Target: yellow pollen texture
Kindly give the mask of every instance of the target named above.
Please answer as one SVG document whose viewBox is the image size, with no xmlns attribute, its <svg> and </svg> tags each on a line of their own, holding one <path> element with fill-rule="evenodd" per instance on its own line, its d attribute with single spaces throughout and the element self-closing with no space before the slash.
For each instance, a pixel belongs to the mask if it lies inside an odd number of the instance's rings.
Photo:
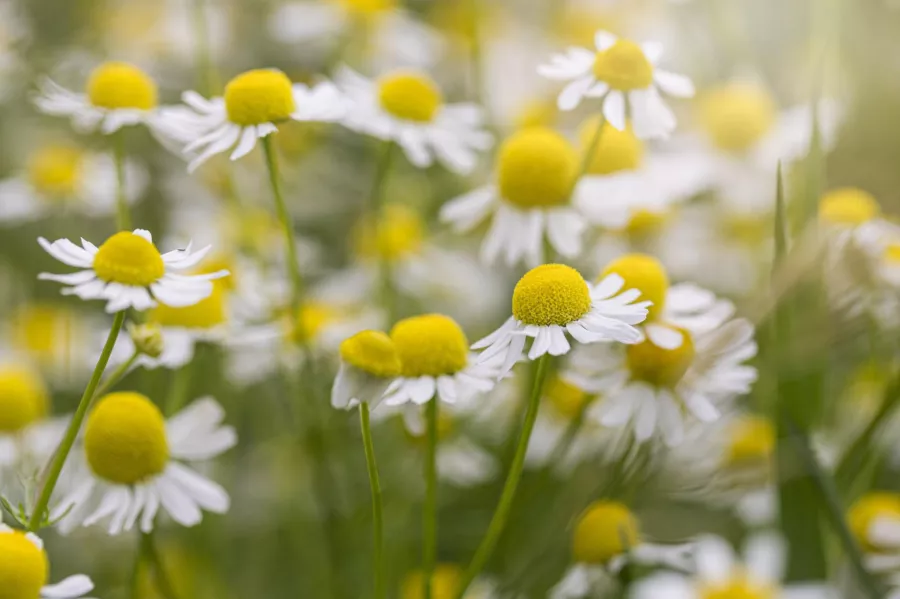
<svg viewBox="0 0 900 599">
<path fill-rule="evenodd" d="M 606 175 L 623 171 L 636 170 L 642 163 L 644 148 L 643 143 L 635 136 L 630 126 L 623 131 L 619 130 L 597 117 L 592 117 L 583 123 L 579 130 L 579 136 L 582 152 L 587 153 L 593 143 L 598 125 L 603 127 L 600 137 L 586 172 L 593 175 Z"/>
<path fill-rule="evenodd" d="M 418 253 L 422 246 L 425 235 L 425 225 L 417 212 L 409 207 L 397 204 L 389 204 L 376 223 L 364 222 L 356 230 L 355 247 L 356 253 L 362 257 L 383 259 L 393 261 Z"/>
<path fill-rule="evenodd" d="M 84 444 L 87 460 L 94 473 L 101 478 L 116 484 L 130 485 L 138 483 L 163 472 L 168 462 L 169 450 L 165 430 L 165 423 L 162 413 L 146 396 L 133 392 L 119 392 L 107 395 L 99 400 L 91 412 L 85 425 Z"/>
<path fill-rule="evenodd" d="M 385 111 L 400 119 L 418 122 L 429 122 L 433 119 L 443 102 L 441 91 L 433 80 L 425 74 L 417 71 L 398 71 L 381 77 L 378 82 L 378 96 L 380 104 Z"/>
<path fill-rule="evenodd" d="M 648 320 L 653 320 L 660 316 L 664 310 L 666 294 L 669 286 L 669 280 L 665 269 L 658 259 L 647 254 L 633 253 L 624 255 L 609 263 L 598 278 L 599 281 L 611 274 L 616 274 L 622 277 L 625 282 L 622 290 L 637 289 L 641 291 L 640 300 L 652 301 L 652 305 L 648 309 Z"/>
<path fill-rule="evenodd" d="M 827 193 L 821 198 L 819 206 L 819 216 L 822 221 L 831 225 L 848 226 L 857 226 L 865 223 L 879 216 L 881 212 L 878 202 L 872 195 L 860 189 L 848 187 L 836 189 Z"/>
<path fill-rule="evenodd" d="M 777 113 L 776 105 L 766 90 L 758 86 L 745 83 L 734 83 L 708 91 L 700 103 L 700 120 L 716 146 L 723 150 L 733 152 L 742 152 L 751 148 L 769 132 L 776 119 Z"/>
<path fill-rule="evenodd" d="M 431 578 L 432 588 L 432 599 L 455 599 L 462 581 L 463 572 L 460 567 L 452 564 L 438 564 L 435 568 Z M 423 599 L 424 573 L 417 571 L 409 574 L 404 578 L 401 589 L 401 599 Z"/>
<path fill-rule="evenodd" d="M 227 303 L 226 290 L 220 285 L 214 284 L 211 295 L 192 306 L 182 307 L 171 307 L 161 303 L 155 308 L 150 311 L 148 316 L 149 320 L 163 327 L 175 327 L 197 329 L 208 329 L 223 323 L 227 320 Z"/>
<path fill-rule="evenodd" d="M 22 533 L 17 532 L 0 532 L 0 599 L 39 599 L 41 588 L 47 584 L 49 572 L 49 565 L 45 552 L 39 548 Z"/>
<path fill-rule="evenodd" d="M 381 331 L 367 330 L 356 334 L 342 342 L 339 349 L 342 360 L 352 366 L 375 376 L 387 378 L 396 377 L 401 374 L 402 365 L 395 344 L 389 336 Z"/>
<path fill-rule="evenodd" d="M 403 377 L 410 377 L 453 375 L 465 368 L 467 364 L 468 342 L 464 333 L 457 323 L 449 317 L 438 314 L 428 314 L 404 319 L 395 324 L 390 334 L 401 360 Z"/>
<path fill-rule="evenodd" d="M 83 159 L 81 152 L 72 146 L 62 145 L 50 145 L 40 149 L 30 156 L 27 167 L 28 180 L 38 193 L 56 199 L 67 199 L 73 197 L 77 192 L 81 182 Z"/>
<path fill-rule="evenodd" d="M 705 587 L 700 589 L 699 599 L 774 599 L 779 595 L 778 590 L 770 585 L 750 580 L 745 575 L 741 574 L 726 581 Z"/>
<path fill-rule="evenodd" d="M 94 258 L 93 268 L 97 276 L 103 281 L 120 283 L 125 285 L 146 287 L 160 279 L 165 274 L 165 266 L 159 252 L 155 246 L 144 238 L 130 232 L 120 232 L 113 235 L 102 244 Z"/>
<path fill-rule="evenodd" d="M 579 319 L 590 311 L 591 301 L 587 284 L 579 272 L 569 266 L 558 264 L 548 264 L 534 268 L 521 278 L 514 289 L 512 301 L 512 313 L 517 320 L 527 325 L 547 326 L 552 325 L 562 326 Z"/>
<path fill-rule="evenodd" d="M 515 133 L 505 140 L 499 149 L 498 160 L 498 183 L 501 195 L 507 201 L 523 209 L 558 206 L 568 204 L 571 188 L 578 169 L 578 153 L 562 135 L 546 127 L 532 127 Z"/>
<path fill-rule="evenodd" d="M 590 396 L 578 387 L 562 378 L 556 376 L 547 385 L 545 392 L 544 397 L 551 405 L 556 413 L 565 418 L 570 419 L 576 417 L 587 402 Z"/>
<path fill-rule="evenodd" d="M 48 410 L 49 402 L 48 393 L 43 383 L 36 373 L 26 369 L 10 366 L 0 367 L 0 433 L 13 433 L 19 431 L 45 416 Z"/>
<path fill-rule="evenodd" d="M 646 382 L 658 387 L 674 388 L 683 377 L 693 362 L 695 355 L 695 349 L 690 333 L 683 329 L 679 329 L 683 336 L 683 340 L 680 347 L 670 350 L 661 348 L 652 343 L 649 338 L 640 343 L 626 346 L 626 351 L 628 367 L 633 379 Z"/>
<path fill-rule="evenodd" d="M 107 62 L 94 69 L 87 82 L 87 92 L 88 98 L 92 105 L 112 110 L 117 109 L 127 109 L 150 110 L 157 106 L 158 98 L 156 84 L 148 75 L 134 65 L 122 62 Z"/>
<path fill-rule="evenodd" d="M 900 494 L 888 492 L 875 492 L 865 495 L 854 503 L 848 511 L 847 518 L 849 526 L 857 541 L 864 551 L 877 552 L 883 549 L 871 541 L 870 531 L 872 524 L 879 519 L 883 518 L 895 521 L 900 520 Z"/>
<path fill-rule="evenodd" d="M 282 72 L 274 69 L 259 69 L 245 72 L 235 77 L 226 85 L 224 95 L 227 114 L 230 121 L 241 126 L 259 125 L 265 123 L 275 123 L 287 120 L 296 109 L 291 80 Z"/>
<path fill-rule="evenodd" d="M 775 445 L 775 432 L 774 427 L 768 419 L 757 416 L 744 416 L 732 424 L 730 428 L 730 441 L 726 461 L 731 466 L 756 465 L 767 462 L 771 456 Z"/>
<path fill-rule="evenodd" d="M 574 531 L 572 545 L 573 558 L 577 563 L 594 564 L 605 564 L 615 557 L 637 546 L 640 542 L 639 525 L 638 520 L 630 510 L 621 503 L 608 501 L 598 501 L 593 504 L 580 516 Z"/>
<path fill-rule="evenodd" d="M 606 83 L 614 90 L 627 91 L 649 88 L 653 81 L 653 67 L 638 44 L 629 40 L 619 39 L 609 48 L 597 53 L 593 67 L 594 74 L 597 79 Z"/>
</svg>

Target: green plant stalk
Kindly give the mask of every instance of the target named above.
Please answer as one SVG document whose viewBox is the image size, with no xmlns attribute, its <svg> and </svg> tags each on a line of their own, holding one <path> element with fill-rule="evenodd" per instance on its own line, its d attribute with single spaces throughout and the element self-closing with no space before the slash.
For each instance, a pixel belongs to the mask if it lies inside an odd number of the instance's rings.
<svg viewBox="0 0 900 599">
<path fill-rule="evenodd" d="M 120 231 L 128 231 L 132 229 L 132 222 L 127 199 L 125 164 L 125 134 L 124 129 L 120 129 L 113 136 L 114 150 L 113 150 L 117 184 L 116 193 L 117 219 L 117 226 Z"/>
<path fill-rule="evenodd" d="M 576 175 L 572 182 L 569 192 L 569 198 L 571 202 L 571 197 L 574 193 L 580 180 L 586 175 L 594 158 L 605 129 L 606 121 L 602 115 L 600 115 L 597 127 L 588 146 L 585 151 L 580 164 Z"/>
<path fill-rule="evenodd" d="M 384 205 L 384 192 L 389 173 L 393 163 L 393 158 L 396 153 L 396 145 L 392 140 L 383 143 L 384 148 L 377 164 L 375 175 L 370 192 L 368 206 L 371 215 L 372 227 L 377 239 L 381 225 L 382 214 Z M 397 294 L 393 281 L 392 265 L 389 257 L 382 255 L 379 250 L 379 277 L 381 298 L 382 304 L 386 312 L 388 324 L 392 325 L 398 319 Z"/>
<path fill-rule="evenodd" d="M 546 468 L 551 468 L 554 464 L 562 462 L 566 457 L 580 431 L 584 425 L 586 413 L 594 398 L 589 396 L 585 401 L 576 414 L 569 422 L 560 440 L 552 451 L 548 460 Z"/>
<path fill-rule="evenodd" d="M 154 540 L 154 531 L 141 534 L 141 550 L 152 569 L 154 582 L 157 589 L 165 599 L 179 599 L 167 574 Z"/>
<path fill-rule="evenodd" d="M 426 405 L 427 435 L 425 463 L 426 492 L 423 513 L 423 599 L 432 599 L 432 581 L 436 563 L 438 530 L 437 519 L 437 475 L 436 460 L 438 435 L 439 399 L 436 394 Z"/>
<path fill-rule="evenodd" d="M 101 397 L 109 392 L 112 387 L 127 374 L 127 373 L 140 355 L 139 353 L 135 352 L 127 361 L 121 364 L 107 377 L 99 384 L 94 393 L 94 397 L 97 398 Z"/>
<path fill-rule="evenodd" d="M 172 383 L 167 399 L 165 409 L 165 413 L 169 416 L 173 415 L 179 411 L 185 404 L 189 396 L 191 385 L 194 366 L 196 362 L 196 355 L 195 358 L 188 363 L 174 371 Z"/>
<path fill-rule="evenodd" d="M 370 410 L 367 402 L 362 402 L 359 408 L 361 429 L 369 479 L 372 497 L 373 525 L 373 560 L 374 582 L 374 599 L 385 599 L 386 595 L 383 556 L 384 537 L 383 528 L 383 503 L 379 476 L 376 461 L 370 426 Z"/>
<path fill-rule="evenodd" d="M 470 585 L 481 572 L 490 558 L 508 521 L 518 485 L 522 474 L 526 452 L 538 413 L 545 380 L 547 375 L 550 362 L 550 354 L 545 354 L 537 360 L 537 369 L 532 390 L 515 454 L 497 507 L 487 531 L 463 577 L 462 582 L 456 595 L 457 599 L 463 599 Z"/>
<path fill-rule="evenodd" d="M 193 26 L 195 37 L 195 59 L 199 92 L 206 96 L 212 95 L 217 84 L 217 76 L 212 62 L 209 39 L 209 31 L 205 0 L 193 0 L 192 7 Z"/>
<path fill-rule="evenodd" d="M 48 473 L 29 521 L 28 530 L 32 532 L 38 531 L 42 523 L 54 489 L 83 422 L 109 360 L 112 351 L 125 319 L 125 310 L 116 313 L 112 327 L 94 370 L 73 417 L 60 444 L 57 448 L 50 463 Z"/>
</svg>

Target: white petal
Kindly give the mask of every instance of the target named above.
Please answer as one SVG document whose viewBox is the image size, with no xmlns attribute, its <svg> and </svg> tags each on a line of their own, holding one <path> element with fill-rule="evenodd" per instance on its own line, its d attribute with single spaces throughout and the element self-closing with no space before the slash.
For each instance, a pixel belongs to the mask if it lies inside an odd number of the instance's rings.
<svg viewBox="0 0 900 599">
<path fill-rule="evenodd" d="M 593 75 L 588 75 L 575 80 L 564 87 L 559 96 L 557 103 L 560 110 L 566 111 L 570 111 L 577 107 L 586 93 L 593 85 L 595 81 Z"/>
<path fill-rule="evenodd" d="M 684 340 L 684 336 L 680 331 L 661 324 L 647 324 L 644 328 L 647 335 L 651 342 L 658 347 L 667 350 L 674 350 L 680 347 Z"/>
<path fill-rule="evenodd" d="M 786 562 L 786 552 L 785 541 L 778 533 L 772 532 L 754 534 L 746 543 L 744 554 L 744 559 L 750 575 L 756 579 L 771 584 L 780 581 L 784 573 Z"/>
<path fill-rule="evenodd" d="M 695 553 L 697 565 L 697 572 L 703 581 L 709 583 L 724 583 L 734 574 L 734 553 L 730 545 L 723 538 L 712 536 L 705 536 L 696 543 Z"/>
<path fill-rule="evenodd" d="M 40 596 L 49 599 L 67 599 L 80 597 L 93 590 L 94 586 L 90 578 L 82 574 L 68 577 L 54 585 L 46 585 L 41 589 Z"/>
<path fill-rule="evenodd" d="M 626 127 L 626 112 L 625 97 L 622 91 L 614 90 L 607 95 L 603 105 L 603 112 L 604 116 L 611 126 L 620 131 L 624 131 Z"/>
<path fill-rule="evenodd" d="M 190 469 L 176 462 L 171 462 L 167 467 L 165 475 L 175 482 L 198 504 L 207 511 L 222 514 L 227 512 L 230 506 L 230 499 L 228 493 L 218 484 L 202 476 Z"/>
<path fill-rule="evenodd" d="M 662 70 L 656 69 L 654 73 L 654 80 L 663 92 L 672 96 L 686 98 L 693 97 L 695 93 L 694 85 L 688 77 Z"/>
</svg>

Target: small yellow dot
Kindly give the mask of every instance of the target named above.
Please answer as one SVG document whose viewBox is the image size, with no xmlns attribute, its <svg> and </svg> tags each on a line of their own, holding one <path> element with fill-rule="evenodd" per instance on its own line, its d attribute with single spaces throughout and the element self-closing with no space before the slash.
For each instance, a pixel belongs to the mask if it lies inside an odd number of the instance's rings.
<svg viewBox="0 0 900 599">
<path fill-rule="evenodd" d="M 41 595 L 41 590 L 47 583 L 49 572 L 49 565 L 46 554 L 22 533 L 11 532 L 0 532 L 0 591 L 0 599 L 38 599 Z"/>
<path fill-rule="evenodd" d="M 119 232 L 110 237 L 100 247 L 94 258 L 93 268 L 97 276 L 103 281 L 119 283 L 126 285 L 146 287 L 160 279 L 165 273 L 165 265 L 159 252 L 152 243 L 139 235 L 128 232 Z"/>
<path fill-rule="evenodd" d="M 507 201 L 521 208 L 553 207 L 567 204 L 578 167 L 578 155 L 570 143 L 559 133 L 544 127 L 532 127 L 513 134 L 500 147 L 498 157 L 498 183 L 501 195 Z"/>
<path fill-rule="evenodd" d="M 47 413 L 49 405 L 49 398 L 47 390 L 39 376 L 31 370 L 10 366 L 0 367 L 0 433 L 14 433 L 44 417 Z"/>
<path fill-rule="evenodd" d="M 833 190 L 827 193 L 821 198 L 819 206 L 819 215 L 821 220 L 828 224 L 842 226 L 858 226 L 874 219 L 880 215 L 881 211 L 877 200 L 870 194 L 860 189 L 848 187 Z"/>
<path fill-rule="evenodd" d="M 545 400 L 548 401 L 556 413 L 564 418 L 569 419 L 575 418 L 581 411 L 591 396 L 575 385 L 558 376 L 556 376 L 548 382 L 544 395 Z"/>
<path fill-rule="evenodd" d="M 67 145 L 49 145 L 41 148 L 30 156 L 27 168 L 28 180 L 37 192 L 51 199 L 70 199 L 76 195 L 79 190 L 82 181 L 83 155 L 77 148 Z"/>
<path fill-rule="evenodd" d="M 625 282 L 623 289 L 638 289 L 641 293 L 640 300 L 652 301 L 652 305 L 648 309 L 648 320 L 653 320 L 659 317 L 664 311 L 666 295 L 669 287 L 669 280 L 665 269 L 658 259 L 647 254 L 633 253 L 622 256 L 609 263 L 598 278 L 598 282 L 611 274 L 616 274 L 623 278 Z"/>
<path fill-rule="evenodd" d="M 537 266 L 522 277 L 514 289 L 512 301 L 512 313 L 515 318 L 524 324 L 542 326 L 557 325 L 562 326 L 579 319 L 590 311 L 591 303 L 590 293 L 586 282 L 576 270 L 566 265 L 554 264 Z"/>
<path fill-rule="evenodd" d="M 767 463 L 771 456 L 775 445 L 775 428 L 768 419 L 758 416 L 747 415 L 730 424 L 728 449 L 726 457 L 726 464 L 733 466 L 755 465 Z"/>
<path fill-rule="evenodd" d="M 592 117 L 583 123 L 579 130 L 579 137 L 583 154 L 588 152 L 594 140 L 598 125 L 603 128 L 587 170 L 587 174 L 598 175 L 607 175 L 618 172 L 634 170 L 640 167 L 643 159 L 644 149 L 643 143 L 635 136 L 630 126 L 623 131 L 620 131 L 605 121 L 601 121 L 600 117 Z"/>
<path fill-rule="evenodd" d="M 635 548 L 640 542 L 639 523 L 633 513 L 624 505 L 617 502 L 599 501 L 592 504 L 580 517 L 574 530 L 572 550 L 575 561 L 579 563 L 594 564 L 605 564 L 615 557 Z"/>
<path fill-rule="evenodd" d="M 767 91 L 759 86 L 743 83 L 732 83 L 709 91 L 699 104 L 701 113 L 700 120 L 716 146 L 725 151 L 742 152 L 751 148 L 770 131 L 776 119 L 777 112 L 775 103 Z"/>
<path fill-rule="evenodd" d="M 358 333 L 343 341 L 340 346 L 340 354 L 343 361 L 359 369 L 378 377 L 388 378 L 400 376 L 402 365 L 395 344 L 388 335 L 380 331 L 367 330 Z"/>
<path fill-rule="evenodd" d="M 332 306 L 316 302 L 310 302 L 300 308 L 298 317 L 289 323 L 288 337 L 294 342 L 299 343 L 314 342 L 321 332 L 327 327 L 339 321 L 343 315 L 340 310 Z"/>
<path fill-rule="evenodd" d="M 631 238 L 636 239 L 646 238 L 655 234 L 670 220 L 671 212 L 667 210 L 653 211 L 645 209 L 637 209 L 631 216 L 624 230 Z"/>
<path fill-rule="evenodd" d="M 683 340 L 681 345 L 674 349 L 665 349 L 657 346 L 647 339 L 640 343 L 626 346 L 626 352 L 628 366 L 632 379 L 646 382 L 658 387 L 674 388 L 681 380 L 694 361 L 695 349 L 690 333 L 683 329 L 678 329 L 682 334 Z"/>
<path fill-rule="evenodd" d="M 395 9 L 397 5 L 398 0 L 335 0 L 336 3 L 352 14 L 362 17 L 370 17 Z"/>
<path fill-rule="evenodd" d="M 258 69 L 245 72 L 232 79 L 225 87 L 224 98 L 229 120 L 234 123 L 243 126 L 258 125 L 266 123 L 277 123 L 289 119 L 296 109 L 291 80 L 282 72 L 274 69 Z"/>
<path fill-rule="evenodd" d="M 895 266 L 900 264 L 900 244 L 896 243 L 891 243 L 886 246 L 883 253 L 883 259 L 890 264 Z"/>
<path fill-rule="evenodd" d="M 609 48 L 597 53 L 593 67 L 594 74 L 597 79 L 606 83 L 614 90 L 627 91 L 649 88 L 653 81 L 653 67 L 639 45 L 629 40 L 619 39 Z"/>
<path fill-rule="evenodd" d="M 443 103 L 441 91 L 433 80 L 425 74 L 415 71 L 397 71 L 381 77 L 378 82 L 378 98 L 383 109 L 394 116 L 400 119 L 424 123 L 431 122 Z"/>
<path fill-rule="evenodd" d="M 461 568 L 453 564 L 439 564 L 435 567 L 431 580 L 432 599 L 455 599 L 462 583 L 463 572 Z M 401 588 L 401 599 L 423 599 L 424 574 L 419 570 L 405 575 Z"/>
<path fill-rule="evenodd" d="M 145 73 L 134 65 L 122 62 L 107 62 L 95 68 L 87 81 L 87 93 L 89 101 L 95 106 L 108 109 L 128 109 L 149 110 L 155 108 L 157 104 L 157 87 L 153 80 Z"/>
<path fill-rule="evenodd" d="M 420 253 L 425 236 L 425 224 L 419 214 L 411 208 L 398 204 L 389 204 L 385 209 L 376 223 L 364 222 L 355 230 L 355 250 L 358 255 L 365 258 L 378 258 L 394 261 Z"/>
<path fill-rule="evenodd" d="M 778 589 L 769 583 L 751 579 L 743 572 L 739 570 L 736 574 L 724 581 L 712 583 L 702 586 L 699 590 L 699 599 L 774 599 L 781 595 Z"/>
<path fill-rule="evenodd" d="M 449 317 L 438 314 L 429 314 L 404 319 L 395 324 L 391 331 L 390 335 L 395 344 L 401 360 L 403 377 L 409 377 L 452 375 L 464 369 L 468 361 L 468 342 L 464 333 L 457 323 Z"/>
<path fill-rule="evenodd" d="M 889 492 L 872 492 L 864 496 L 855 502 L 848 511 L 847 519 L 850 528 L 863 550 L 870 552 L 877 552 L 883 548 L 873 542 L 870 533 L 871 526 L 877 519 L 884 518 L 895 521 L 900 520 L 900 494 Z"/>
</svg>

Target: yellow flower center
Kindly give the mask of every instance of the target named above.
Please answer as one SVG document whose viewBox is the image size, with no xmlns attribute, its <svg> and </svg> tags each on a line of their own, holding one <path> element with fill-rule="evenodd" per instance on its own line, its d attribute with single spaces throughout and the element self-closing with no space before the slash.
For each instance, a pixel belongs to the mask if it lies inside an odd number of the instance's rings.
<svg viewBox="0 0 900 599">
<path fill-rule="evenodd" d="M 734 83 L 720 87 L 709 92 L 700 104 L 700 120 L 716 146 L 723 150 L 731 152 L 742 152 L 751 148 L 769 132 L 775 121 L 777 114 L 776 104 L 766 90 L 751 84 Z"/>
<path fill-rule="evenodd" d="M 337 309 L 325 304 L 312 302 L 300 307 L 297 319 L 291 322 L 288 334 L 289 339 L 296 343 L 314 342 L 317 336 L 327 327 L 340 320 L 342 313 Z"/>
<path fill-rule="evenodd" d="M 645 254 L 633 253 L 624 255 L 611 262 L 603 271 L 598 278 L 598 282 L 610 274 L 616 274 L 622 277 L 625 282 L 623 289 L 637 289 L 641 291 L 640 299 L 653 302 L 648 311 L 648 320 L 654 320 L 662 314 L 665 304 L 665 299 L 669 286 L 669 281 L 665 268 L 655 257 Z"/>
<path fill-rule="evenodd" d="M 135 392 L 119 392 L 106 395 L 93 408 L 85 426 L 84 445 L 88 463 L 96 475 L 115 484 L 129 485 L 138 483 L 163 472 L 168 462 L 169 452 L 163 415 L 157 407 L 145 396 Z"/>
<path fill-rule="evenodd" d="M 753 581 L 743 574 L 739 574 L 726 581 L 707 586 L 700 590 L 700 599 L 775 599 L 779 594 L 777 589 L 768 584 Z"/>
<path fill-rule="evenodd" d="M 415 71 L 398 71 L 381 77 L 378 82 L 378 96 L 380 104 L 385 111 L 400 119 L 419 122 L 430 122 L 438 111 L 443 102 L 441 91 L 433 80 L 425 74 Z"/>
<path fill-rule="evenodd" d="M 900 494 L 888 492 L 873 492 L 864 496 L 853 504 L 849 510 L 847 518 L 850 528 L 863 550 L 870 552 L 877 552 L 882 549 L 871 541 L 870 528 L 875 521 L 882 518 L 893 520 L 900 520 Z"/>
<path fill-rule="evenodd" d="M 651 236 L 660 230 L 670 219 L 671 213 L 665 210 L 659 211 L 652 211 L 645 209 L 638 209 L 632 214 L 630 219 L 623 231 L 634 239 L 639 239 Z"/>
<path fill-rule="evenodd" d="M 196 329 L 208 329 L 224 323 L 227 319 L 227 299 L 225 291 L 221 285 L 214 284 L 212 292 L 208 297 L 191 306 L 183 307 L 172 307 L 161 303 L 155 308 L 150 311 L 148 316 L 149 320 L 165 327 L 176 327 Z"/>
<path fill-rule="evenodd" d="M 51 359 L 58 355 L 60 348 L 69 345 L 69 339 L 66 335 L 71 331 L 73 316 L 68 310 L 48 304 L 34 304 L 17 311 L 11 324 L 15 330 L 15 337 L 17 346 L 42 359 Z"/>
<path fill-rule="evenodd" d="M 870 194 L 860 189 L 854 188 L 840 188 L 827 193 L 821 198 L 819 206 L 819 215 L 821 220 L 828 224 L 842 226 L 857 226 L 865 223 L 879 216 L 881 211 L 877 200 Z"/>
<path fill-rule="evenodd" d="M 512 301 L 512 313 L 517 320 L 525 324 L 542 326 L 555 325 L 563 326 L 579 319 L 590 311 L 591 301 L 588 285 L 579 272 L 569 266 L 558 264 L 545 264 L 532 269 L 521 278 L 514 289 Z"/>
<path fill-rule="evenodd" d="M 622 503 L 607 501 L 599 501 L 591 505 L 581 516 L 576 525 L 573 537 L 572 553 L 576 562 L 590 564 L 605 564 L 615 557 L 635 547 L 640 543 L 639 524 L 633 513 Z"/>
<path fill-rule="evenodd" d="M 695 349 L 690 333 L 683 329 L 679 329 L 683 336 L 682 346 L 671 350 L 658 347 L 648 339 L 638 344 L 626 346 L 627 362 L 632 379 L 646 382 L 658 387 L 673 388 L 683 377 L 693 362 L 695 355 Z"/>
<path fill-rule="evenodd" d="M 46 585 L 49 573 L 49 564 L 45 552 L 39 548 L 21 532 L 0 532 L 0 599 L 39 599 L 42 587 Z"/>
<path fill-rule="evenodd" d="M 403 377 L 410 377 L 452 375 L 464 369 L 467 365 L 468 343 L 465 334 L 454 320 L 446 316 L 438 314 L 429 314 L 404 319 L 395 324 L 390 334 L 401 360 Z"/>
<path fill-rule="evenodd" d="M 581 411 L 591 397 L 581 389 L 564 379 L 557 376 L 552 379 L 548 384 L 545 390 L 544 395 L 545 400 L 548 401 L 556 413 L 567 419 L 575 418 Z"/>
<path fill-rule="evenodd" d="M 81 184 L 83 157 L 80 151 L 73 147 L 64 145 L 51 145 L 42 148 L 30 156 L 27 167 L 28 180 L 39 194 L 56 199 L 67 199 L 73 197 L 77 192 Z"/>
<path fill-rule="evenodd" d="M 341 359 L 352 366 L 378 377 L 390 378 L 399 376 L 402 368 L 399 354 L 393 341 L 388 335 L 380 331 L 367 330 L 356 334 L 342 342 L 339 348 Z"/>
<path fill-rule="evenodd" d="M 895 266 L 900 264 L 900 244 L 896 243 L 891 243 L 884 249 L 883 256 L 884 260 L 890 264 Z"/>
<path fill-rule="evenodd" d="M 744 416 L 732 424 L 730 428 L 730 439 L 725 460 L 728 465 L 738 466 L 766 464 L 771 456 L 775 445 L 775 431 L 773 425 L 768 419 L 757 416 Z"/>
<path fill-rule="evenodd" d="M 578 156 L 576 151 L 562 135 L 550 129 L 542 127 L 534 127 L 516 132 L 505 140 L 499 150 L 498 161 L 498 183 L 501 195 L 507 201 L 524 209 L 564 205 L 568 203 L 572 184 L 578 168 Z"/>
<path fill-rule="evenodd" d="M 405 206 L 397 204 L 389 204 L 380 216 L 377 223 L 367 222 L 362 223 L 357 229 L 355 242 L 356 252 L 359 256 L 369 258 L 380 258 L 390 261 L 395 261 L 411 255 L 417 254 L 420 250 L 425 236 L 425 225 L 417 212 Z"/>
<path fill-rule="evenodd" d="M 579 137 L 581 144 L 582 152 L 588 152 L 596 134 L 597 126 L 603 126 L 602 131 L 587 170 L 587 174 L 598 175 L 606 175 L 617 172 L 637 169 L 642 163 L 644 148 L 643 144 L 634 134 L 630 126 L 623 131 L 609 125 L 605 120 L 601 123 L 600 117 L 592 117 L 583 123 L 579 130 Z"/>
<path fill-rule="evenodd" d="M 653 67 L 639 45 L 629 40 L 619 39 L 609 48 L 597 53 L 593 67 L 594 74 L 597 79 L 606 83 L 614 90 L 626 91 L 649 88 L 653 81 Z"/>
<path fill-rule="evenodd" d="M 150 110 L 156 107 L 158 101 L 156 84 L 148 75 L 134 65 L 121 62 L 108 62 L 102 64 L 94 69 L 87 82 L 87 93 L 90 103 L 95 106 L 112 110 L 119 109 L 129 109 Z"/>
<path fill-rule="evenodd" d="M 557 122 L 557 112 L 556 103 L 544 100 L 527 102 L 523 108 L 521 108 L 513 123 L 516 129 L 524 129 L 536 127 L 550 128 Z"/>
<path fill-rule="evenodd" d="M 48 393 L 41 379 L 33 372 L 27 369 L 10 366 L 0 368 L 0 433 L 14 433 L 22 429 L 45 416 L 48 410 L 49 402 Z"/>
<path fill-rule="evenodd" d="M 226 291 L 234 291 L 237 287 L 237 275 L 236 273 L 238 269 L 232 256 L 227 254 L 218 254 L 203 261 L 202 265 L 196 270 L 196 274 L 209 274 L 225 270 L 229 272 L 228 276 L 213 281 L 214 285 Z"/>
<path fill-rule="evenodd" d="M 731 213 L 727 215 L 722 224 L 726 238 L 750 245 L 757 245 L 768 240 L 771 234 L 771 222 L 767 215 Z"/>
<path fill-rule="evenodd" d="M 93 268 L 97 276 L 103 281 L 112 282 L 133 286 L 148 286 L 162 277 L 165 272 L 165 266 L 160 253 L 151 242 L 140 236 L 126 231 L 115 234 L 106 240 L 100 247 L 94 258 Z"/>
<path fill-rule="evenodd" d="M 396 8 L 398 0 L 335 0 L 339 6 L 343 7 L 347 11 L 352 14 L 363 17 L 370 17 Z"/>
<path fill-rule="evenodd" d="M 455 599 L 461 585 L 463 572 L 460 567 L 452 564 L 438 564 L 434 570 L 431 581 L 432 599 Z M 423 599 L 423 592 L 424 574 L 420 571 L 415 571 L 405 576 L 401 588 L 401 599 Z"/>
<path fill-rule="evenodd" d="M 291 80 L 282 72 L 274 69 L 258 69 L 245 72 L 232 79 L 225 87 L 224 98 L 229 120 L 237 125 L 246 126 L 280 122 L 288 119 L 296 109 Z"/>
</svg>

